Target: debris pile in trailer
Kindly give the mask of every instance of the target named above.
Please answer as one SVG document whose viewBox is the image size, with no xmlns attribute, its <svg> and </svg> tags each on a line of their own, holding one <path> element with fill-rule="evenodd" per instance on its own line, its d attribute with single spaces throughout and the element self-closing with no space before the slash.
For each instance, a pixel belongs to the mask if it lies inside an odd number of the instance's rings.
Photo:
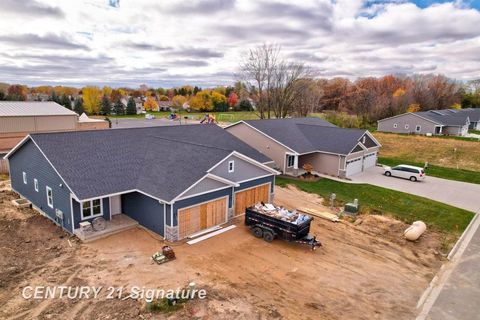
<svg viewBox="0 0 480 320">
<path fill-rule="evenodd" d="M 279 219 L 285 221 L 296 224 L 300 224 L 308 220 L 309 216 L 298 212 L 295 210 L 290 211 L 285 208 L 281 206 L 277 207 L 271 204 L 264 204 L 262 201 L 261 203 L 257 203 L 254 207 L 256 211 L 265 215 Z"/>
</svg>

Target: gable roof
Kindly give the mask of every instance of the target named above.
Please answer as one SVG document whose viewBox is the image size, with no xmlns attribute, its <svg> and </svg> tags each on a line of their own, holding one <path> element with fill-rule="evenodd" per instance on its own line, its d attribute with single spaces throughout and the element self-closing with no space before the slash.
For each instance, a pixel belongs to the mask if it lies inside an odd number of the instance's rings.
<svg viewBox="0 0 480 320">
<path fill-rule="evenodd" d="M 46 116 L 73 115 L 78 116 L 75 112 L 64 107 L 63 106 L 51 101 L 40 102 L 36 101 L 0 101 L 0 116 Z"/>
<path fill-rule="evenodd" d="M 181 126 L 155 127 L 57 133 L 45 133 L 31 134 L 30 137 L 43 153 L 77 198 L 82 200 L 129 191 L 137 190 L 160 200 L 169 202 L 205 175 L 210 168 L 231 154 L 238 152 L 261 163 L 271 160 L 218 126 L 212 125 L 187 125 Z"/>
<path fill-rule="evenodd" d="M 272 119 L 266 120 L 249 120 L 244 122 L 258 130 L 292 150 L 300 154 L 308 153 L 317 151 L 345 155 L 349 154 L 355 147 L 358 143 L 360 139 L 367 131 L 362 129 L 354 129 L 340 128 L 324 120 L 314 117 L 309 118 Z"/>
<path fill-rule="evenodd" d="M 431 111 L 418 112 L 414 113 L 420 116 L 431 120 L 439 124 L 446 126 L 462 126 L 466 125 L 469 120 L 468 114 L 463 113 L 441 112 L 431 110 Z"/>
</svg>

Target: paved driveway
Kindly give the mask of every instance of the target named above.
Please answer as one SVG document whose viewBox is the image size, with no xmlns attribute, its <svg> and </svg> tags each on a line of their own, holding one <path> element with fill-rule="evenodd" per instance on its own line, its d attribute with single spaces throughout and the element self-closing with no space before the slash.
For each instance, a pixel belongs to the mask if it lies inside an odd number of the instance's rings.
<svg viewBox="0 0 480 320">
<path fill-rule="evenodd" d="M 383 168 L 379 167 L 375 167 L 364 172 L 350 177 L 352 181 L 357 182 L 366 183 L 408 193 L 428 198 L 474 212 L 480 211 L 480 184 L 474 184 L 443 179 L 427 176 L 425 180 L 421 182 L 414 182 L 404 179 L 392 177 L 387 177 L 383 175 Z"/>
</svg>

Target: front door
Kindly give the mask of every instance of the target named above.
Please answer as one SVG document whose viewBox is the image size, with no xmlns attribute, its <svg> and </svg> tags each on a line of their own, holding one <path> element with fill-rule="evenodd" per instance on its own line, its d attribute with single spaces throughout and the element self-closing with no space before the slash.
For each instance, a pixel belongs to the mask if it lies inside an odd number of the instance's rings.
<svg viewBox="0 0 480 320">
<path fill-rule="evenodd" d="M 119 214 L 121 213 L 121 196 L 119 195 L 114 196 L 110 197 L 110 210 L 112 215 Z"/>
</svg>

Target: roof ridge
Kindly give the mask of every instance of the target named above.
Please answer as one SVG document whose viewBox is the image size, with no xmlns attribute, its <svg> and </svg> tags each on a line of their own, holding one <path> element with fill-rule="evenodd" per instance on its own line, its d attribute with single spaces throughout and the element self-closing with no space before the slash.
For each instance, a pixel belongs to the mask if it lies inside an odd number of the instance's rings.
<svg viewBox="0 0 480 320">
<path fill-rule="evenodd" d="M 309 126 L 322 127 L 334 129 L 343 129 L 356 130 L 360 130 L 367 131 L 366 129 L 358 128 L 345 128 L 336 126 L 332 126 L 319 124 L 315 124 L 299 123 L 294 124 L 296 125 Z"/>
<path fill-rule="evenodd" d="M 161 137 L 153 135 L 149 135 L 147 136 L 151 137 L 164 140 L 176 142 L 180 142 L 192 145 L 209 148 L 227 151 L 233 152 L 234 150 L 224 148 L 213 146 L 202 144 L 184 140 L 172 138 Z"/>
</svg>

